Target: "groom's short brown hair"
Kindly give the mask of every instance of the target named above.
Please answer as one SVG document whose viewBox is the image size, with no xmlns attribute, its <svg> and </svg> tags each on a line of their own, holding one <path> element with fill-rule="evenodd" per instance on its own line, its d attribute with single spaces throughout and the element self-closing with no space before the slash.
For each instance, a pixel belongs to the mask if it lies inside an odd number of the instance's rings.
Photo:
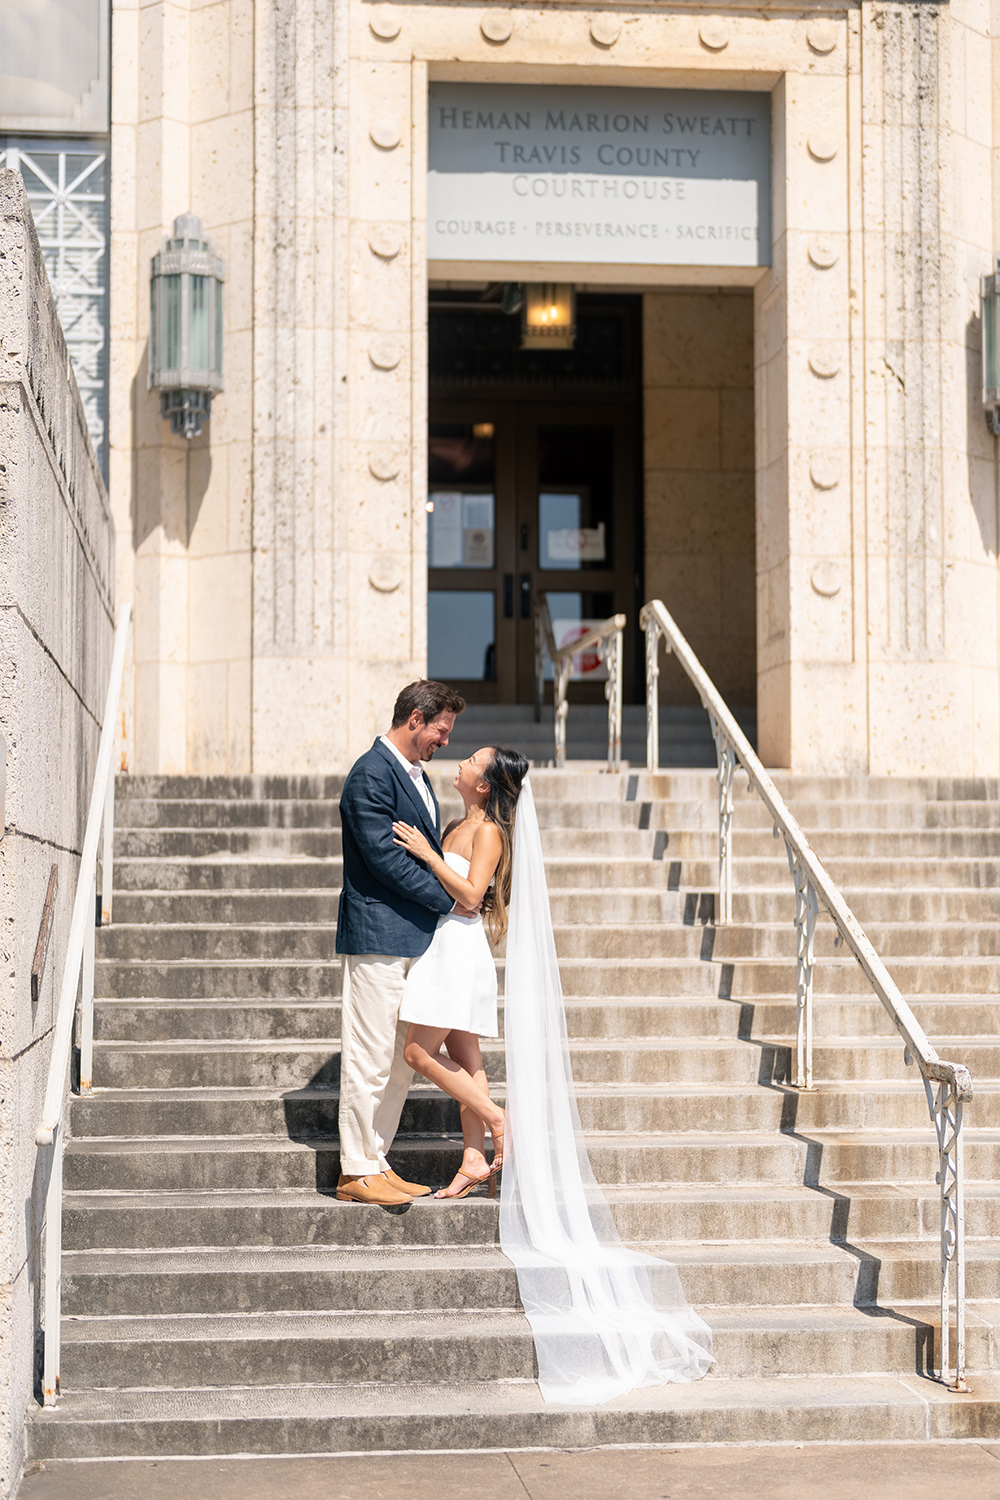
<svg viewBox="0 0 1000 1500">
<path fill-rule="evenodd" d="M 395 729 L 407 724 L 413 712 L 418 710 L 427 724 L 444 711 L 458 715 L 466 708 L 466 702 L 461 695 L 445 684 L 434 680 L 421 679 L 410 683 L 400 692 L 395 702 L 391 727 Z"/>
</svg>

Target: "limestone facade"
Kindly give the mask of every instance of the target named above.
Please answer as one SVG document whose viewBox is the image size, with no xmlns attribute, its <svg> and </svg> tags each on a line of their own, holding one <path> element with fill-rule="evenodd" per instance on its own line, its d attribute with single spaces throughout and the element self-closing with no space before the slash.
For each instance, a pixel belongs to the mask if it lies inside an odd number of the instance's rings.
<svg viewBox="0 0 1000 1500">
<path fill-rule="evenodd" d="M 114 529 L 21 178 L 5 169 L 0 172 L 0 739 L 6 770 L 6 798 L 0 826 L 0 1158 L 3 1162 L 0 1250 L 0 1494 L 7 1495 L 18 1482 L 23 1452 L 23 1417 L 33 1393 L 40 1321 L 40 1250 L 48 1153 L 36 1151 L 34 1135 L 42 1110 L 54 1020 L 110 667 L 113 626 Z M 31 971 L 52 865 L 58 881 L 49 951 L 37 1000 L 32 998 Z"/>
<path fill-rule="evenodd" d="M 424 670 L 426 645 L 426 306 L 428 281 L 556 278 L 560 266 L 429 262 L 426 253 L 427 88 L 430 80 L 769 90 L 772 100 L 772 264 L 767 269 L 578 265 L 563 279 L 645 293 L 645 597 L 661 594 L 736 704 L 756 695 L 760 749 L 767 763 L 810 770 L 999 773 L 996 445 L 979 410 L 979 275 L 991 268 L 1000 222 L 992 96 L 995 47 L 987 1 L 707 8 L 684 4 L 465 3 L 461 0 L 114 0 L 112 124 L 112 364 L 110 488 L 119 537 L 118 587 L 136 602 L 135 769 L 197 772 L 341 768 L 379 730 L 399 683 Z M 177 213 L 195 211 L 226 261 L 226 386 L 200 439 L 173 438 L 146 386 L 149 259 Z M 670 313 L 705 324 L 669 356 Z M 703 415 L 669 428 L 683 404 Z"/>
</svg>

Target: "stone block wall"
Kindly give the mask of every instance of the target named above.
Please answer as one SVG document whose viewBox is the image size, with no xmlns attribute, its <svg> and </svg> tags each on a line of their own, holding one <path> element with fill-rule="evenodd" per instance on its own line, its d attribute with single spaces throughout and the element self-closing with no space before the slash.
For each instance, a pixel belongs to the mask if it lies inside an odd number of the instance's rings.
<svg viewBox="0 0 1000 1500">
<path fill-rule="evenodd" d="M 754 375 L 753 300 L 750 293 L 690 290 L 645 294 L 643 301 L 644 427 L 645 445 L 645 598 L 662 598 L 724 696 L 736 707 L 752 706 L 756 702 Z M 660 701 L 678 704 L 698 702 L 688 679 L 670 655 L 661 662 Z"/>
<path fill-rule="evenodd" d="M 0 1416 L 0 1494 L 10 1494 L 19 1477 L 24 1413 L 33 1395 L 40 1293 L 39 1257 L 46 1160 L 38 1157 L 33 1140 L 44 1096 L 55 1004 L 66 943 L 111 657 L 114 553 L 113 524 L 20 176 L 0 170 L 0 732 L 6 743 L 6 807 L 0 847 Z M 59 868 L 55 920 L 41 994 L 33 1005 L 29 977 L 52 864 Z"/>
</svg>

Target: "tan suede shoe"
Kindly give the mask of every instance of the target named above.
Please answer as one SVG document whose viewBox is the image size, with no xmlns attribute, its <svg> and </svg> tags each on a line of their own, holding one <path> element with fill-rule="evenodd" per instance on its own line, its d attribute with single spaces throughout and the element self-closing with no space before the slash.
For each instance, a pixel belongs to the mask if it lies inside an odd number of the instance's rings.
<svg viewBox="0 0 1000 1500">
<path fill-rule="evenodd" d="M 429 1187 L 412 1183 L 403 1179 L 394 1171 L 387 1166 L 383 1171 L 383 1175 L 393 1188 L 407 1195 L 411 1199 L 430 1195 L 431 1191 Z"/>
<path fill-rule="evenodd" d="M 372 1173 L 365 1176 L 350 1179 L 340 1175 L 335 1197 L 339 1201 L 352 1201 L 373 1204 L 386 1208 L 398 1209 L 409 1206 L 412 1200 L 409 1195 L 400 1191 L 388 1182 L 383 1174 Z"/>
</svg>

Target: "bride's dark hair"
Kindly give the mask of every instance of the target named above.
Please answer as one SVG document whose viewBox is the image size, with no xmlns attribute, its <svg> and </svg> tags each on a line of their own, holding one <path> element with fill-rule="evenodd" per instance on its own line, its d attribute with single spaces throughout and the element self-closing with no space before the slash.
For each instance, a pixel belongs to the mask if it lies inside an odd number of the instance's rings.
<svg viewBox="0 0 1000 1500">
<path fill-rule="evenodd" d="M 523 780 L 529 769 L 529 762 L 517 751 L 494 745 L 492 758 L 482 775 L 489 789 L 484 814 L 499 829 L 502 840 L 502 850 L 494 878 L 484 897 L 483 909 L 492 942 L 497 944 L 504 935 L 508 926 L 507 907 L 510 899 L 512 867 L 512 843 L 517 804 Z"/>
</svg>

